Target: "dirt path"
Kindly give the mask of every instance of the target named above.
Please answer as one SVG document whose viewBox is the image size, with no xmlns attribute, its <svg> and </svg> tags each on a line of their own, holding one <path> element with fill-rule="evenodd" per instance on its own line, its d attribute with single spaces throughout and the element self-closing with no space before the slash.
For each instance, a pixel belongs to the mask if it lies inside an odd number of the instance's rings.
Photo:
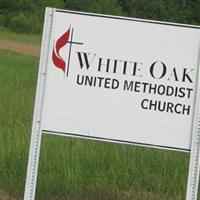
<svg viewBox="0 0 200 200">
<path fill-rule="evenodd" d="M 0 200 L 19 200 L 19 199 L 12 197 L 8 194 L 0 190 Z"/>
<path fill-rule="evenodd" d="M 27 55 L 31 55 L 34 56 L 39 57 L 40 51 L 40 45 L 33 44 L 27 43 L 22 43 L 13 41 L 1 40 L 0 41 L 0 49 L 3 49 L 12 51 L 20 53 Z"/>
</svg>

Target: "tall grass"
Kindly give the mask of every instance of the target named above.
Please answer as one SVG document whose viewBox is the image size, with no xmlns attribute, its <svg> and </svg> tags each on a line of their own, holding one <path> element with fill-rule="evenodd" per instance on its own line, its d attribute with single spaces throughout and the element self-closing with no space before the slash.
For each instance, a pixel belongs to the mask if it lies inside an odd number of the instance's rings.
<svg viewBox="0 0 200 200">
<path fill-rule="evenodd" d="M 14 33 L 7 29 L 2 27 L 0 27 L 0 40 L 9 40 L 13 41 L 22 42 L 36 44 L 40 44 L 41 40 L 41 35 L 31 34 L 22 34 Z"/>
<path fill-rule="evenodd" d="M 52 199 L 110 200 L 184 200 L 185 196 L 187 178 L 188 162 L 188 154 L 184 153 L 136 147 L 130 145 L 116 144 L 49 135 L 44 134 L 42 138 L 42 142 L 37 189 L 37 199 Z M 0 152 L 0 190 L 9 192 L 20 197 L 23 195 L 25 181 L 32 116 L 37 73 L 38 60 L 34 57 L 26 56 L 6 51 L 0 51 Z"/>
<path fill-rule="evenodd" d="M 36 79 L 37 67 L 38 63 L 37 59 L 33 58 L 29 56 L 23 56 L 9 52 L 5 51 L 0 51 L 0 188 L 13 191 L 14 193 L 21 194 L 23 190 L 26 170 L 27 156 L 30 134 L 31 121 Z"/>
</svg>

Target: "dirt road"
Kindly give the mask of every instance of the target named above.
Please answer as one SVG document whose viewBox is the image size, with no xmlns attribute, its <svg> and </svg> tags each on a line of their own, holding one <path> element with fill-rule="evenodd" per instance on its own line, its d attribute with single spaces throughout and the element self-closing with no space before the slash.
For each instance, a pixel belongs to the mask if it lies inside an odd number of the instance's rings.
<svg viewBox="0 0 200 200">
<path fill-rule="evenodd" d="M 20 53 L 27 55 L 29 55 L 39 57 L 40 51 L 40 45 L 33 44 L 27 43 L 22 43 L 13 41 L 1 40 L 0 41 L 0 49 L 3 49 L 12 51 Z"/>
</svg>

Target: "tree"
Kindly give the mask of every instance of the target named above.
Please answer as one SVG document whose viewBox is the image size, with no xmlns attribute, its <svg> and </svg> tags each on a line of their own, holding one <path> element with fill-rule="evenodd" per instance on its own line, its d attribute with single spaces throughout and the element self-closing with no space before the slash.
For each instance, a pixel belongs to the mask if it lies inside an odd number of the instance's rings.
<svg viewBox="0 0 200 200">
<path fill-rule="evenodd" d="M 64 0 L 65 4 L 65 7 L 68 9 L 79 11 L 91 12 L 107 14 L 120 15 L 123 13 L 121 7 L 118 2 L 117 0 L 103 0 L 105 1 L 99 0 L 76 0 L 72 1 L 70 0 Z"/>
<path fill-rule="evenodd" d="M 16 3 L 16 0 L 0 0 L 0 26 L 11 27 L 11 21 L 12 23 L 12 27 L 17 27 L 15 23 L 20 19 L 22 20 L 21 26 L 25 27 L 26 23 L 28 26 L 27 19 L 30 25 L 28 30 L 33 33 L 37 33 L 41 32 L 45 7 L 49 7 L 64 8 L 71 10 L 101 13 L 106 14 L 119 15 L 123 15 L 140 18 L 149 19 L 160 20 L 174 22 L 196 24 L 200 24 L 200 0 L 134 0 L 18 0 Z M 19 30 L 23 30 L 23 28 Z"/>
</svg>

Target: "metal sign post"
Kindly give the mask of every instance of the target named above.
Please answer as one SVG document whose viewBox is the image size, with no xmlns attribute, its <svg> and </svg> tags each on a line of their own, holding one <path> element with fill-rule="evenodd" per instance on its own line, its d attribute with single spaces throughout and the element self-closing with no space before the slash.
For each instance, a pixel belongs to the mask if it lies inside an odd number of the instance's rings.
<svg viewBox="0 0 200 200">
<path fill-rule="evenodd" d="M 39 161 L 40 149 L 42 132 L 41 129 L 41 124 L 43 105 L 45 87 L 46 77 L 47 65 L 49 53 L 49 47 L 50 43 L 51 31 L 53 15 L 53 9 L 47 8 L 45 14 L 44 29 L 43 31 L 42 42 L 40 58 L 39 68 L 38 79 L 36 96 L 33 120 L 31 137 L 31 141 L 29 153 L 29 156 L 27 172 L 26 185 L 24 195 L 24 200 L 34 200 L 35 198 L 35 194 L 37 178 L 38 167 Z"/>
<path fill-rule="evenodd" d="M 196 82 L 196 91 L 194 111 L 193 120 L 193 125 L 192 134 L 193 132 L 192 139 L 190 155 L 190 161 L 189 170 L 187 187 L 187 191 L 186 200 L 197 200 L 198 190 L 199 181 L 200 165 L 200 68 L 199 70 L 200 64 L 200 57 L 199 55 L 198 68 Z"/>
</svg>

